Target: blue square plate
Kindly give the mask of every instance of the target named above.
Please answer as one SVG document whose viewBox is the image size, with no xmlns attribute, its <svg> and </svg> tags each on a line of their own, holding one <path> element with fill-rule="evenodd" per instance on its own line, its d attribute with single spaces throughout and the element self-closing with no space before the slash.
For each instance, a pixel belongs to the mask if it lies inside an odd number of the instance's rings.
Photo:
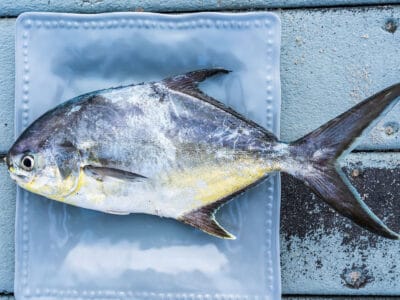
<svg viewBox="0 0 400 300">
<path fill-rule="evenodd" d="M 280 299 L 279 249 L 278 244 L 280 185 L 278 176 L 272 176 L 269 180 L 250 190 L 221 209 L 219 220 L 238 238 L 234 241 L 219 239 L 172 220 L 145 215 L 114 216 L 65 205 L 19 190 L 17 195 L 15 292 L 17 299 L 203 299 Z M 279 67 L 280 23 L 276 15 L 265 12 L 237 14 L 207 13 L 175 15 L 165 15 L 145 13 L 117 13 L 93 15 L 42 13 L 25 13 L 17 19 L 16 46 L 16 135 L 43 113 L 59 103 L 86 92 L 136 82 L 158 80 L 168 76 L 202 68 L 221 67 L 234 71 L 228 75 L 210 79 L 200 87 L 206 92 L 277 134 L 279 129 L 280 93 Z"/>
</svg>

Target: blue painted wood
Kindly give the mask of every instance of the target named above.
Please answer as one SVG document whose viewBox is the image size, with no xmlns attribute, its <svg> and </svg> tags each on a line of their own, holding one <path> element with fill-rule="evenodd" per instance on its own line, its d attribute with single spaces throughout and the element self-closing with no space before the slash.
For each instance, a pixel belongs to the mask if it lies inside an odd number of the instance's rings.
<svg viewBox="0 0 400 300">
<path fill-rule="evenodd" d="M 318 297 L 312 296 L 285 296 L 281 298 L 284 300 L 398 300 L 398 298 L 388 297 L 373 296 L 369 297 L 362 297 L 356 296 L 352 297 L 346 296 L 316 296 Z M 3 300 L 4 299 L 0 299 L 1 300 Z"/>
<path fill-rule="evenodd" d="M 400 17 L 400 6 L 333 9 L 303 9 L 278 11 L 282 19 L 282 55 L 281 59 L 282 97 L 282 124 L 281 129 L 283 140 L 293 140 L 353 105 L 365 97 L 388 85 L 400 80 L 400 32 L 394 30 Z M 283 293 L 311 292 L 316 293 L 332 292 L 339 294 L 347 293 L 362 294 L 390 293 L 400 294 L 400 275 L 391 269 L 398 256 L 399 244 L 379 240 L 373 248 L 359 249 L 341 244 L 346 237 L 340 231 L 322 235 L 317 232 L 310 232 L 303 240 L 296 236 L 282 242 L 282 259 L 287 268 L 283 270 Z M 216 9 L 218 2 L 204 1 L 185 2 L 174 1 L 175 6 L 162 3 L 157 6 L 155 1 L 146 2 L 148 6 L 143 6 L 145 2 L 111 1 L 86 0 L 81 2 L 45 1 L 16 1 L 7 0 L 0 3 L 0 14 L 13 15 L 25 10 L 81 11 L 92 12 L 111 10 L 148 9 L 161 11 L 178 10 Z M 14 19 L 0 19 L 0 151 L 6 150 L 12 143 L 14 55 Z M 12 291 L 13 279 L 13 235 L 14 187 L 0 162 L 0 268 L 0 290 Z M 398 106 L 363 144 L 361 149 L 400 149 L 399 132 L 395 132 L 400 113 Z M 375 278 L 374 284 L 358 290 L 350 290 L 343 287 L 342 280 L 337 272 L 351 266 L 352 261 L 366 261 L 373 267 Z M 387 167 L 389 162 L 374 153 L 358 158 L 366 163 L 371 162 L 378 167 Z M 220 8 L 239 8 L 239 2 L 220 1 Z M 323 266 L 319 267 L 315 261 L 316 253 L 328 253 L 323 257 Z M 385 126 L 392 123 L 392 131 Z M 344 1 L 329 1 L 338 4 Z M 250 5 L 258 5 L 257 0 Z M 396 154 L 394 160 L 400 160 Z"/>
<path fill-rule="evenodd" d="M 0 151 L 7 148 L 10 144 L 13 138 L 14 114 L 14 29 L 15 19 L 2 19 L 0 23 L 0 118 Z M 14 259 L 14 224 L 15 202 L 15 187 L 8 175 L 5 167 L 1 162 L 0 167 L 0 291 L 12 291 L 13 287 Z"/>
<path fill-rule="evenodd" d="M 14 39 L 15 19 L 2 19 L 0 23 L 0 152 L 5 151 L 10 145 L 13 139 L 14 115 Z"/>
<path fill-rule="evenodd" d="M 297 296 L 283 296 L 282 299 L 285 300 L 396 300 L 396 298 L 390 297 L 391 298 L 385 297 L 346 297 L 332 297 L 328 296 L 322 297 L 317 297 Z M 0 295 L 0 300 L 15 300 L 14 296 L 8 295 Z"/>
<path fill-rule="evenodd" d="M 400 247 L 399 241 L 394 241 L 382 238 L 359 228 L 350 221 L 337 214 L 301 184 L 284 175 L 282 179 L 281 234 L 282 281 L 283 291 L 288 294 L 305 294 L 330 295 L 334 294 L 363 295 L 400 295 L 400 266 L 398 262 Z M 393 230 L 400 231 L 399 217 L 400 213 L 400 204 L 397 197 L 400 192 L 400 153 L 390 153 L 374 152 L 369 154 L 361 153 L 351 154 L 343 165 L 344 171 L 359 191 L 366 202 Z"/>
<path fill-rule="evenodd" d="M 4 291 L 9 292 L 13 290 L 14 264 L 14 222 L 15 208 L 16 190 L 14 185 L 8 175 L 2 162 L 0 165 L 0 293 Z"/>
<path fill-rule="evenodd" d="M 233 10 L 280 8 L 322 7 L 336 6 L 384 4 L 387 3 L 399 3 L 399 0 L 386 1 L 388 0 L 288 0 L 284 1 L 280 0 L 254 0 L 250 1 L 234 0 L 194 0 L 190 1 L 184 0 L 163 1 L 153 0 L 138 0 L 134 1 L 128 0 L 78 0 L 74 1 L 52 0 L 37 0 L 33 1 L 27 0 L 2 0 L 0 6 L 0 16 L 16 16 L 23 12 L 32 11 L 66 12 L 81 13 L 96 13 L 114 11 L 143 11 L 172 12 L 216 10 Z"/>
<path fill-rule="evenodd" d="M 286 141 L 292 141 L 303 135 L 381 89 L 400 81 L 400 29 L 392 32 L 400 17 L 400 6 L 391 7 L 317 10 L 285 10 L 280 13 L 282 20 L 282 36 L 281 69 L 282 91 L 281 138 Z M 358 149 L 400 149 L 400 104 L 398 104 L 386 118 L 378 124 L 368 137 L 364 138 Z M 389 124 L 393 127 L 391 131 Z"/>
</svg>

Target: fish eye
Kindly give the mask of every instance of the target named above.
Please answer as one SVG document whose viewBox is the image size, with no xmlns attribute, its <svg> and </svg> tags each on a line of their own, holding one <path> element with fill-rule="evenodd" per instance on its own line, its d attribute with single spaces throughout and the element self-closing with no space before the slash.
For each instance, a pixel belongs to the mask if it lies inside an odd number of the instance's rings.
<svg viewBox="0 0 400 300">
<path fill-rule="evenodd" d="M 34 160 L 33 156 L 29 155 L 26 155 L 22 157 L 21 161 L 21 165 L 23 169 L 27 171 L 31 171 L 33 169 L 34 165 Z"/>
</svg>

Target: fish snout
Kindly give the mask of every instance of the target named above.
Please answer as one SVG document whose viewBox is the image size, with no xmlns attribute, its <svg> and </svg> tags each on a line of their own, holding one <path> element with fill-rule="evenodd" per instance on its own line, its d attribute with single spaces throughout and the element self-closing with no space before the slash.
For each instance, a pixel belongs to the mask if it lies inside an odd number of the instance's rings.
<svg viewBox="0 0 400 300">
<path fill-rule="evenodd" d="M 6 164 L 8 169 L 10 170 L 13 166 L 13 160 L 11 159 L 11 155 L 9 151 L 5 156 L 4 154 L 3 160 Z"/>
<path fill-rule="evenodd" d="M 4 162 L 5 163 L 6 163 L 8 167 L 9 163 L 8 161 L 9 161 L 8 157 L 9 153 L 5 154 L 0 154 L 0 160 L 1 158 Z"/>
<path fill-rule="evenodd" d="M 11 162 L 9 157 L 9 153 L 7 153 L 3 159 L 5 162 L 8 168 L 10 168 Z"/>
</svg>

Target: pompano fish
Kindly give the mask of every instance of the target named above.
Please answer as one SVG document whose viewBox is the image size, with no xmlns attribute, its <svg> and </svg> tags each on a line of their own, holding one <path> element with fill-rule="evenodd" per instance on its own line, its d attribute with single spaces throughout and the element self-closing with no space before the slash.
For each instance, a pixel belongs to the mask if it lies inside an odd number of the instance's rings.
<svg viewBox="0 0 400 300">
<path fill-rule="evenodd" d="M 361 226 L 387 238 L 398 239 L 399 235 L 389 229 L 366 206 L 358 193 L 339 168 L 338 159 L 353 148 L 357 139 L 374 120 L 386 113 L 395 104 L 395 100 L 400 94 L 400 83 L 388 88 L 367 99 L 336 118 L 298 140 L 291 143 L 280 142 L 273 134 L 207 95 L 198 88 L 198 84 L 211 76 L 229 72 L 222 69 L 200 70 L 154 82 L 131 85 L 97 91 L 76 97 L 47 112 L 25 130 L 8 152 L 6 159 L 10 175 L 22 188 L 45 197 L 77 206 L 113 214 L 143 213 L 176 219 L 218 237 L 235 238 L 216 221 L 215 212 L 224 204 L 250 187 L 266 179 L 271 172 L 280 171 L 285 172 L 301 180 L 334 209 Z"/>
</svg>

